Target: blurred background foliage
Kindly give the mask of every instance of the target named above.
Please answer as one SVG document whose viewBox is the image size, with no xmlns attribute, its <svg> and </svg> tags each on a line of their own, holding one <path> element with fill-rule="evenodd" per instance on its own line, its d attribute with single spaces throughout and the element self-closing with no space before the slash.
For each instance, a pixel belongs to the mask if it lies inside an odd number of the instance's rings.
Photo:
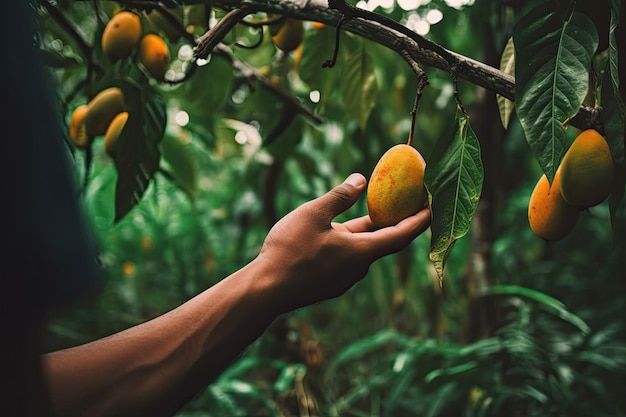
<svg viewBox="0 0 626 417">
<path fill-rule="evenodd" d="M 502 128 L 493 93 L 460 81 L 460 93 L 482 147 L 486 176 L 482 199 L 470 233 L 456 244 L 448 262 L 442 288 L 428 259 L 429 232 L 419 237 L 406 250 L 375 262 L 366 278 L 342 297 L 282 316 L 217 380 L 180 412 L 179 416 L 415 416 L 626 416 L 625 254 L 626 208 L 622 203 L 613 232 L 606 203 L 583 212 L 574 232 L 562 242 L 547 244 L 532 234 L 527 222 L 527 201 L 540 172 L 515 118 L 506 131 Z M 295 97 L 323 122 L 300 115 L 268 146 L 263 142 L 278 123 L 286 105 L 267 89 L 253 83 L 225 58 L 215 55 L 182 83 L 150 84 L 167 105 L 167 127 L 161 144 L 161 167 L 139 204 L 114 224 L 116 168 L 96 138 L 88 171 L 85 152 L 73 148 L 77 184 L 89 177 L 80 199 L 96 235 L 106 280 L 102 293 L 56 312 L 48 328 L 47 349 L 58 349 L 102 337 L 167 312 L 246 264 L 256 255 L 271 224 L 298 205 L 320 195 L 355 171 L 369 175 L 383 151 L 407 139 L 416 84 L 411 68 L 394 52 L 344 32 L 338 64 L 332 70 L 320 67 L 333 53 L 334 27 L 316 28 L 306 21 L 302 51 L 286 54 L 276 49 L 265 26 L 263 42 L 253 50 L 237 47 L 232 43 L 253 44 L 260 38 L 257 30 L 240 25 L 225 39 L 235 57 L 258 71 L 272 86 Z M 452 50 L 496 67 L 512 28 L 527 6 L 521 2 L 388 1 L 361 4 L 402 22 L 412 22 L 431 39 Z M 67 114 L 87 100 L 85 81 L 88 63 L 76 40 L 45 7 L 37 4 L 41 40 Z M 427 157 L 439 136 L 454 122 L 455 104 L 449 74 L 425 67 L 430 82 L 419 105 L 414 145 Z M 341 98 L 341 88 L 350 69 L 351 53 L 362 49 L 372 62 L 377 91 L 363 129 Z M 63 1 L 54 4 L 80 37 L 91 45 L 108 16 L 121 6 L 114 1 Z M 178 77 L 190 64 L 192 50 L 185 38 L 167 39 L 174 59 L 168 77 Z M 367 213 L 363 197 L 339 220 Z M 224 14 L 218 9 L 208 10 L 211 23 Z M 202 22 L 191 30 L 203 34 Z M 184 18 L 189 21 L 193 16 L 188 7 Z"/>
</svg>

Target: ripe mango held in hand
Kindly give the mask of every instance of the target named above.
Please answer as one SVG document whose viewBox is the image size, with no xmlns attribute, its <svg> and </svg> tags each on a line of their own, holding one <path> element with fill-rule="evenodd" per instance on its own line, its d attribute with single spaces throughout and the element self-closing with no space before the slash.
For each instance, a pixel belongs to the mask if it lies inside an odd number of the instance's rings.
<svg viewBox="0 0 626 417">
<path fill-rule="evenodd" d="M 606 199 L 610 193 L 613 185 L 614 173 L 614 165 L 608 144 L 602 136 L 595 129 L 587 129 L 578 135 L 566 153 L 559 168 L 561 172 L 561 193 L 566 202 L 572 205 L 585 208 L 597 205 Z"/>
<path fill-rule="evenodd" d="M 400 221 L 416 213 L 425 206 L 427 199 L 427 193 L 424 183 L 424 176 L 426 163 L 421 155 L 415 148 L 408 144 L 399 144 L 389 149 L 380 159 L 374 169 L 368 185 L 367 196 L 368 213 L 374 225 L 381 228 L 397 224 Z"/>
</svg>

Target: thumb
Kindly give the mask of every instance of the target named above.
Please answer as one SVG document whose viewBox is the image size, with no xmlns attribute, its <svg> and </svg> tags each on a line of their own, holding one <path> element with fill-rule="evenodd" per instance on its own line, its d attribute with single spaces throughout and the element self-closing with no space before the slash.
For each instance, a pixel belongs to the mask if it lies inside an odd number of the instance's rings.
<svg viewBox="0 0 626 417">
<path fill-rule="evenodd" d="M 325 220 L 332 221 L 333 218 L 342 213 L 352 206 L 357 200 L 365 188 L 366 180 L 364 176 L 358 173 L 354 173 L 347 177 L 345 181 L 314 201 L 315 209 L 324 214 Z"/>
</svg>

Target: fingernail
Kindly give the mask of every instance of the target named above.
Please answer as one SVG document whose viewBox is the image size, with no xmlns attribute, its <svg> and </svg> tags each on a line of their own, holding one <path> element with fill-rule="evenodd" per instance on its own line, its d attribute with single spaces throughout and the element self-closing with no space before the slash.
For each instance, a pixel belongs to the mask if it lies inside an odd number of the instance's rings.
<svg viewBox="0 0 626 417">
<path fill-rule="evenodd" d="M 366 182 L 364 177 L 363 176 L 363 175 L 356 173 L 352 173 L 345 181 L 345 183 L 347 183 L 357 188 L 361 188 L 365 183 Z"/>
</svg>

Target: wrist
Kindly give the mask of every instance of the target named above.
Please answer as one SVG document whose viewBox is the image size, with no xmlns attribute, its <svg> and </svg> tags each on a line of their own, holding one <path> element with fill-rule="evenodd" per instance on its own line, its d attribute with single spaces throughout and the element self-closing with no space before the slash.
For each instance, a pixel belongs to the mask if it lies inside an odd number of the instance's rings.
<svg viewBox="0 0 626 417">
<path fill-rule="evenodd" d="M 276 261 L 260 253 L 255 259 L 248 264 L 245 268 L 249 268 L 251 273 L 245 275 L 251 281 L 248 285 L 251 296 L 255 298 L 260 304 L 260 309 L 275 318 L 291 309 L 286 301 L 290 296 L 284 288 L 284 284 L 287 279 L 284 275 L 286 274 L 283 268 L 275 262 Z"/>
</svg>

